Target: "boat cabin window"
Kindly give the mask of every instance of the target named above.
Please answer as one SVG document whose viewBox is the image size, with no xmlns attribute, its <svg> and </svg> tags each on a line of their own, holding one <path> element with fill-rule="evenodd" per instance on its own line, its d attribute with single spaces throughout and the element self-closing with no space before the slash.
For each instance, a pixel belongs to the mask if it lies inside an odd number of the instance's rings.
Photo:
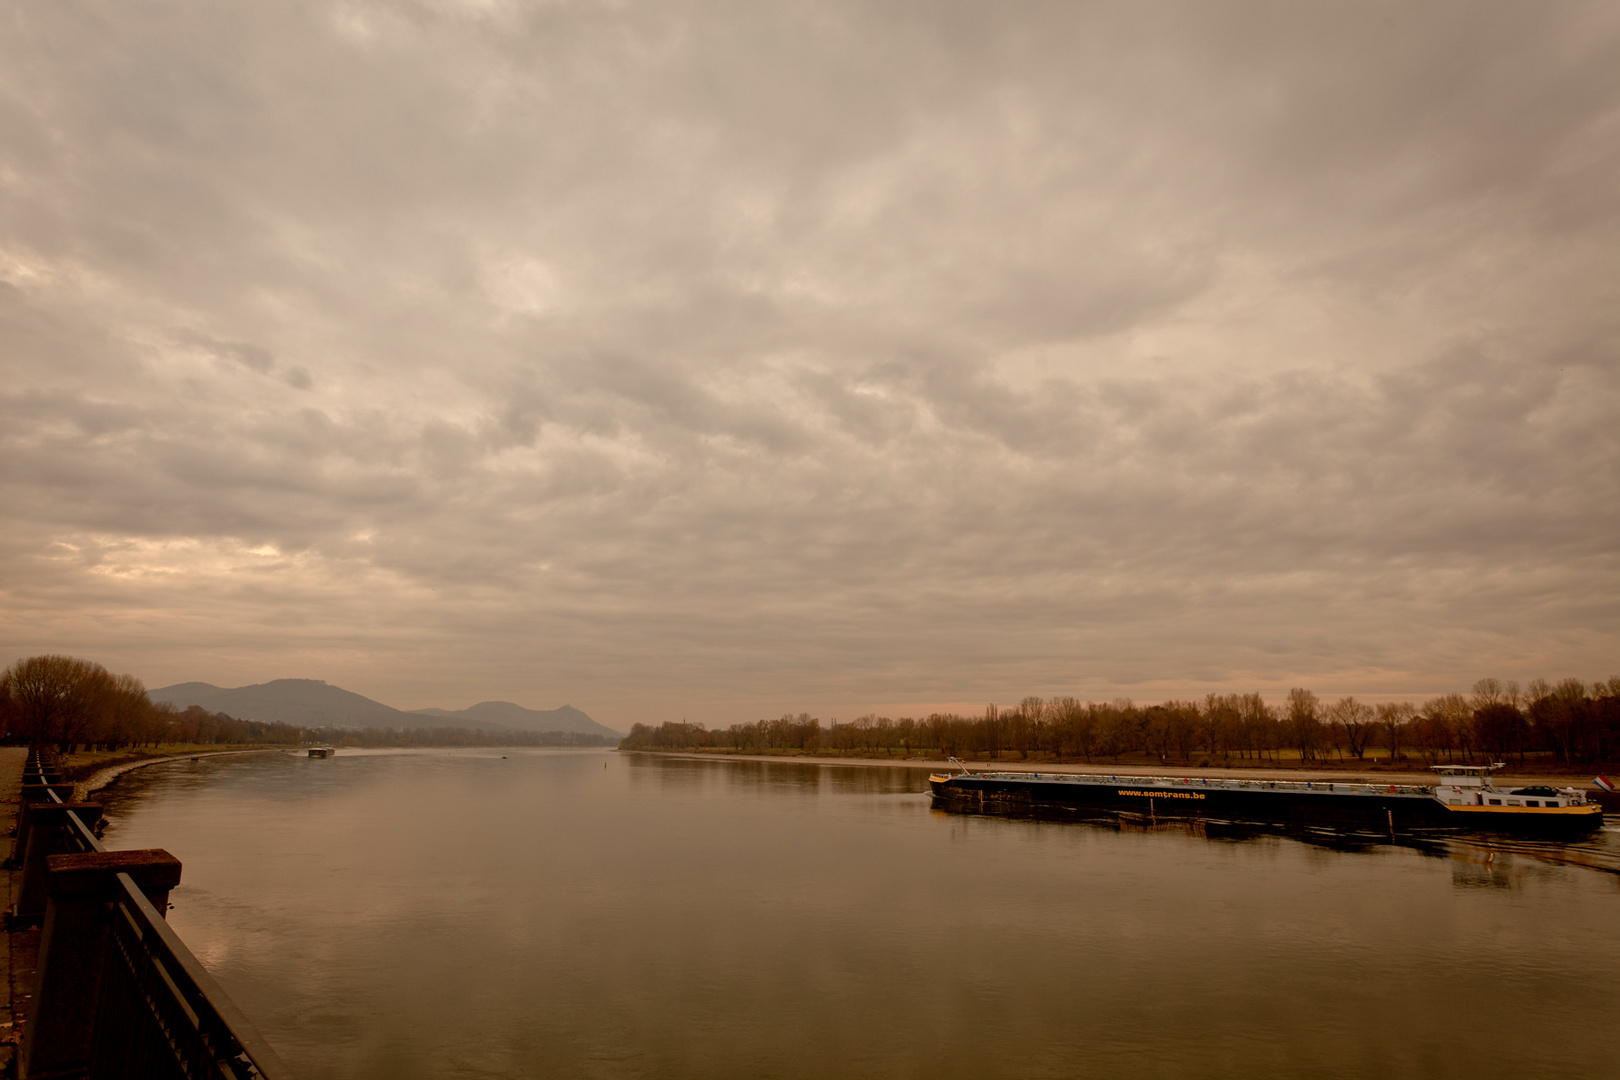
<svg viewBox="0 0 1620 1080">
<path fill-rule="evenodd" d="M 1498 799 L 1490 799 L 1489 802 L 1490 805 L 1502 805 L 1502 800 Z"/>
<path fill-rule="evenodd" d="M 1528 807 L 1540 807 L 1540 804 L 1538 800 L 1526 800 L 1524 804 Z"/>
<path fill-rule="evenodd" d="M 1443 783 L 1450 786 L 1465 787 L 1488 787 L 1491 773 L 1503 767 L 1500 762 L 1493 766 L 1431 766 L 1432 770 Z"/>
</svg>

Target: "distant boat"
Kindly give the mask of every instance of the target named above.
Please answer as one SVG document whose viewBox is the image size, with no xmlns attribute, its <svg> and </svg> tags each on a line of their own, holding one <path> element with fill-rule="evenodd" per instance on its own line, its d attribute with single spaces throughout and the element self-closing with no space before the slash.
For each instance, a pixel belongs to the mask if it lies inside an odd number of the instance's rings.
<svg viewBox="0 0 1620 1080">
<path fill-rule="evenodd" d="M 329 758 L 335 756 L 336 750 L 334 747 L 324 746 L 326 747 L 311 747 L 308 752 L 309 758 Z"/>
</svg>

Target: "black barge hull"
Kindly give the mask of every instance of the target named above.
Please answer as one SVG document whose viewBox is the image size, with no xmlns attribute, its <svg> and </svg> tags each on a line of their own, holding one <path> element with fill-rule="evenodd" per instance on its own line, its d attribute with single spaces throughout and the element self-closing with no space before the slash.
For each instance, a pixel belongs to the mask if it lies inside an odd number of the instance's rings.
<svg viewBox="0 0 1620 1080">
<path fill-rule="evenodd" d="M 1601 814 L 1494 817 L 1488 820 L 1463 820 L 1422 788 L 1322 782 L 1210 781 L 1119 776 L 1040 774 L 1000 774 L 933 775 L 929 782 L 938 808 L 952 811 L 1031 816 L 1060 816 L 1066 813 L 1116 812 L 1152 819 L 1197 818 L 1265 824 L 1314 825 L 1354 829 L 1445 831 L 1464 829 L 1552 835 L 1582 835 L 1601 825 Z"/>
</svg>

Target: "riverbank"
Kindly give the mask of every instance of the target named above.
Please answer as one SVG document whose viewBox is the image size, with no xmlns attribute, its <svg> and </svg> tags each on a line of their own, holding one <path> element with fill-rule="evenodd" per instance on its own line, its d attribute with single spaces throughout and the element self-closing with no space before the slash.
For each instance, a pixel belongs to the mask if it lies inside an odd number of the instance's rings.
<svg viewBox="0 0 1620 1080">
<path fill-rule="evenodd" d="M 129 752 L 93 755 L 74 755 L 64 760 L 62 770 L 63 780 L 74 784 L 74 799 L 81 801 L 108 787 L 124 774 L 136 769 L 171 761 L 192 760 L 206 756 L 211 757 L 261 753 L 284 752 L 289 748 L 282 746 L 221 749 L 182 749 L 165 752 Z"/>
<path fill-rule="evenodd" d="M 1134 763 L 1072 763 L 970 759 L 963 763 L 971 771 L 1039 772 L 1088 775 L 1149 776 L 1274 780 L 1329 780 L 1342 783 L 1359 782 L 1427 785 L 1434 782 L 1434 774 L 1426 769 L 1385 768 L 1358 770 L 1352 767 L 1316 768 L 1210 766 Z M 799 754 L 753 754 L 691 751 L 627 750 L 619 752 L 698 760 L 718 760 L 862 767 L 882 767 L 951 772 L 957 771 L 957 766 L 943 759 L 924 757 L 864 757 Z M 1565 774 L 1549 774 L 1529 769 L 1520 772 L 1510 767 L 1501 771 L 1501 778 L 1515 784 L 1546 784 L 1557 787 L 1576 786 L 1602 801 L 1607 811 L 1620 813 L 1620 799 L 1595 787 L 1590 774 L 1583 778 Z"/>
</svg>

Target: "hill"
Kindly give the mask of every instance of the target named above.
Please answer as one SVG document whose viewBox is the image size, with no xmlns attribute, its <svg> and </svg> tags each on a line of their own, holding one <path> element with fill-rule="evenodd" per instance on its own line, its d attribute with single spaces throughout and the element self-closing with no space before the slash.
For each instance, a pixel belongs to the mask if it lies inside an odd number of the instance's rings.
<svg viewBox="0 0 1620 1080">
<path fill-rule="evenodd" d="M 400 728 L 449 727 L 535 731 L 566 731 L 597 734 L 617 739 L 623 736 L 591 720 L 585 713 L 570 706 L 548 711 L 531 710 L 508 702 L 485 702 L 461 711 L 435 709 L 403 711 L 316 679 L 280 679 L 238 688 L 224 688 L 201 682 L 191 682 L 150 690 L 147 696 L 155 702 L 166 702 L 183 709 L 193 705 L 239 718 L 314 727 L 323 726 Z"/>
<path fill-rule="evenodd" d="M 547 711 L 533 710 L 505 701 L 485 701 L 463 710 L 423 709 L 412 711 L 418 715 L 440 718 L 447 723 L 463 723 L 469 726 L 494 726 L 527 731 L 562 731 L 600 735 L 614 739 L 622 739 L 624 735 L 593 720 L 585 713 L 569 705 Z"/>
<path fill-rule="evenodd" d="M 201 682 L 185 683 L 148 691 L 148 697 L 155 702 L 168 702 L 182 709 L 196 704 L 212 712 L 222 712 L 238 718 L 305 726 L 406 727 L 426 726 L 423 718 L 388 706 L 320 680 L 300 679 L 278 679 L 266 683 L 234 688 L 222 688 Z"/>
</svg>

